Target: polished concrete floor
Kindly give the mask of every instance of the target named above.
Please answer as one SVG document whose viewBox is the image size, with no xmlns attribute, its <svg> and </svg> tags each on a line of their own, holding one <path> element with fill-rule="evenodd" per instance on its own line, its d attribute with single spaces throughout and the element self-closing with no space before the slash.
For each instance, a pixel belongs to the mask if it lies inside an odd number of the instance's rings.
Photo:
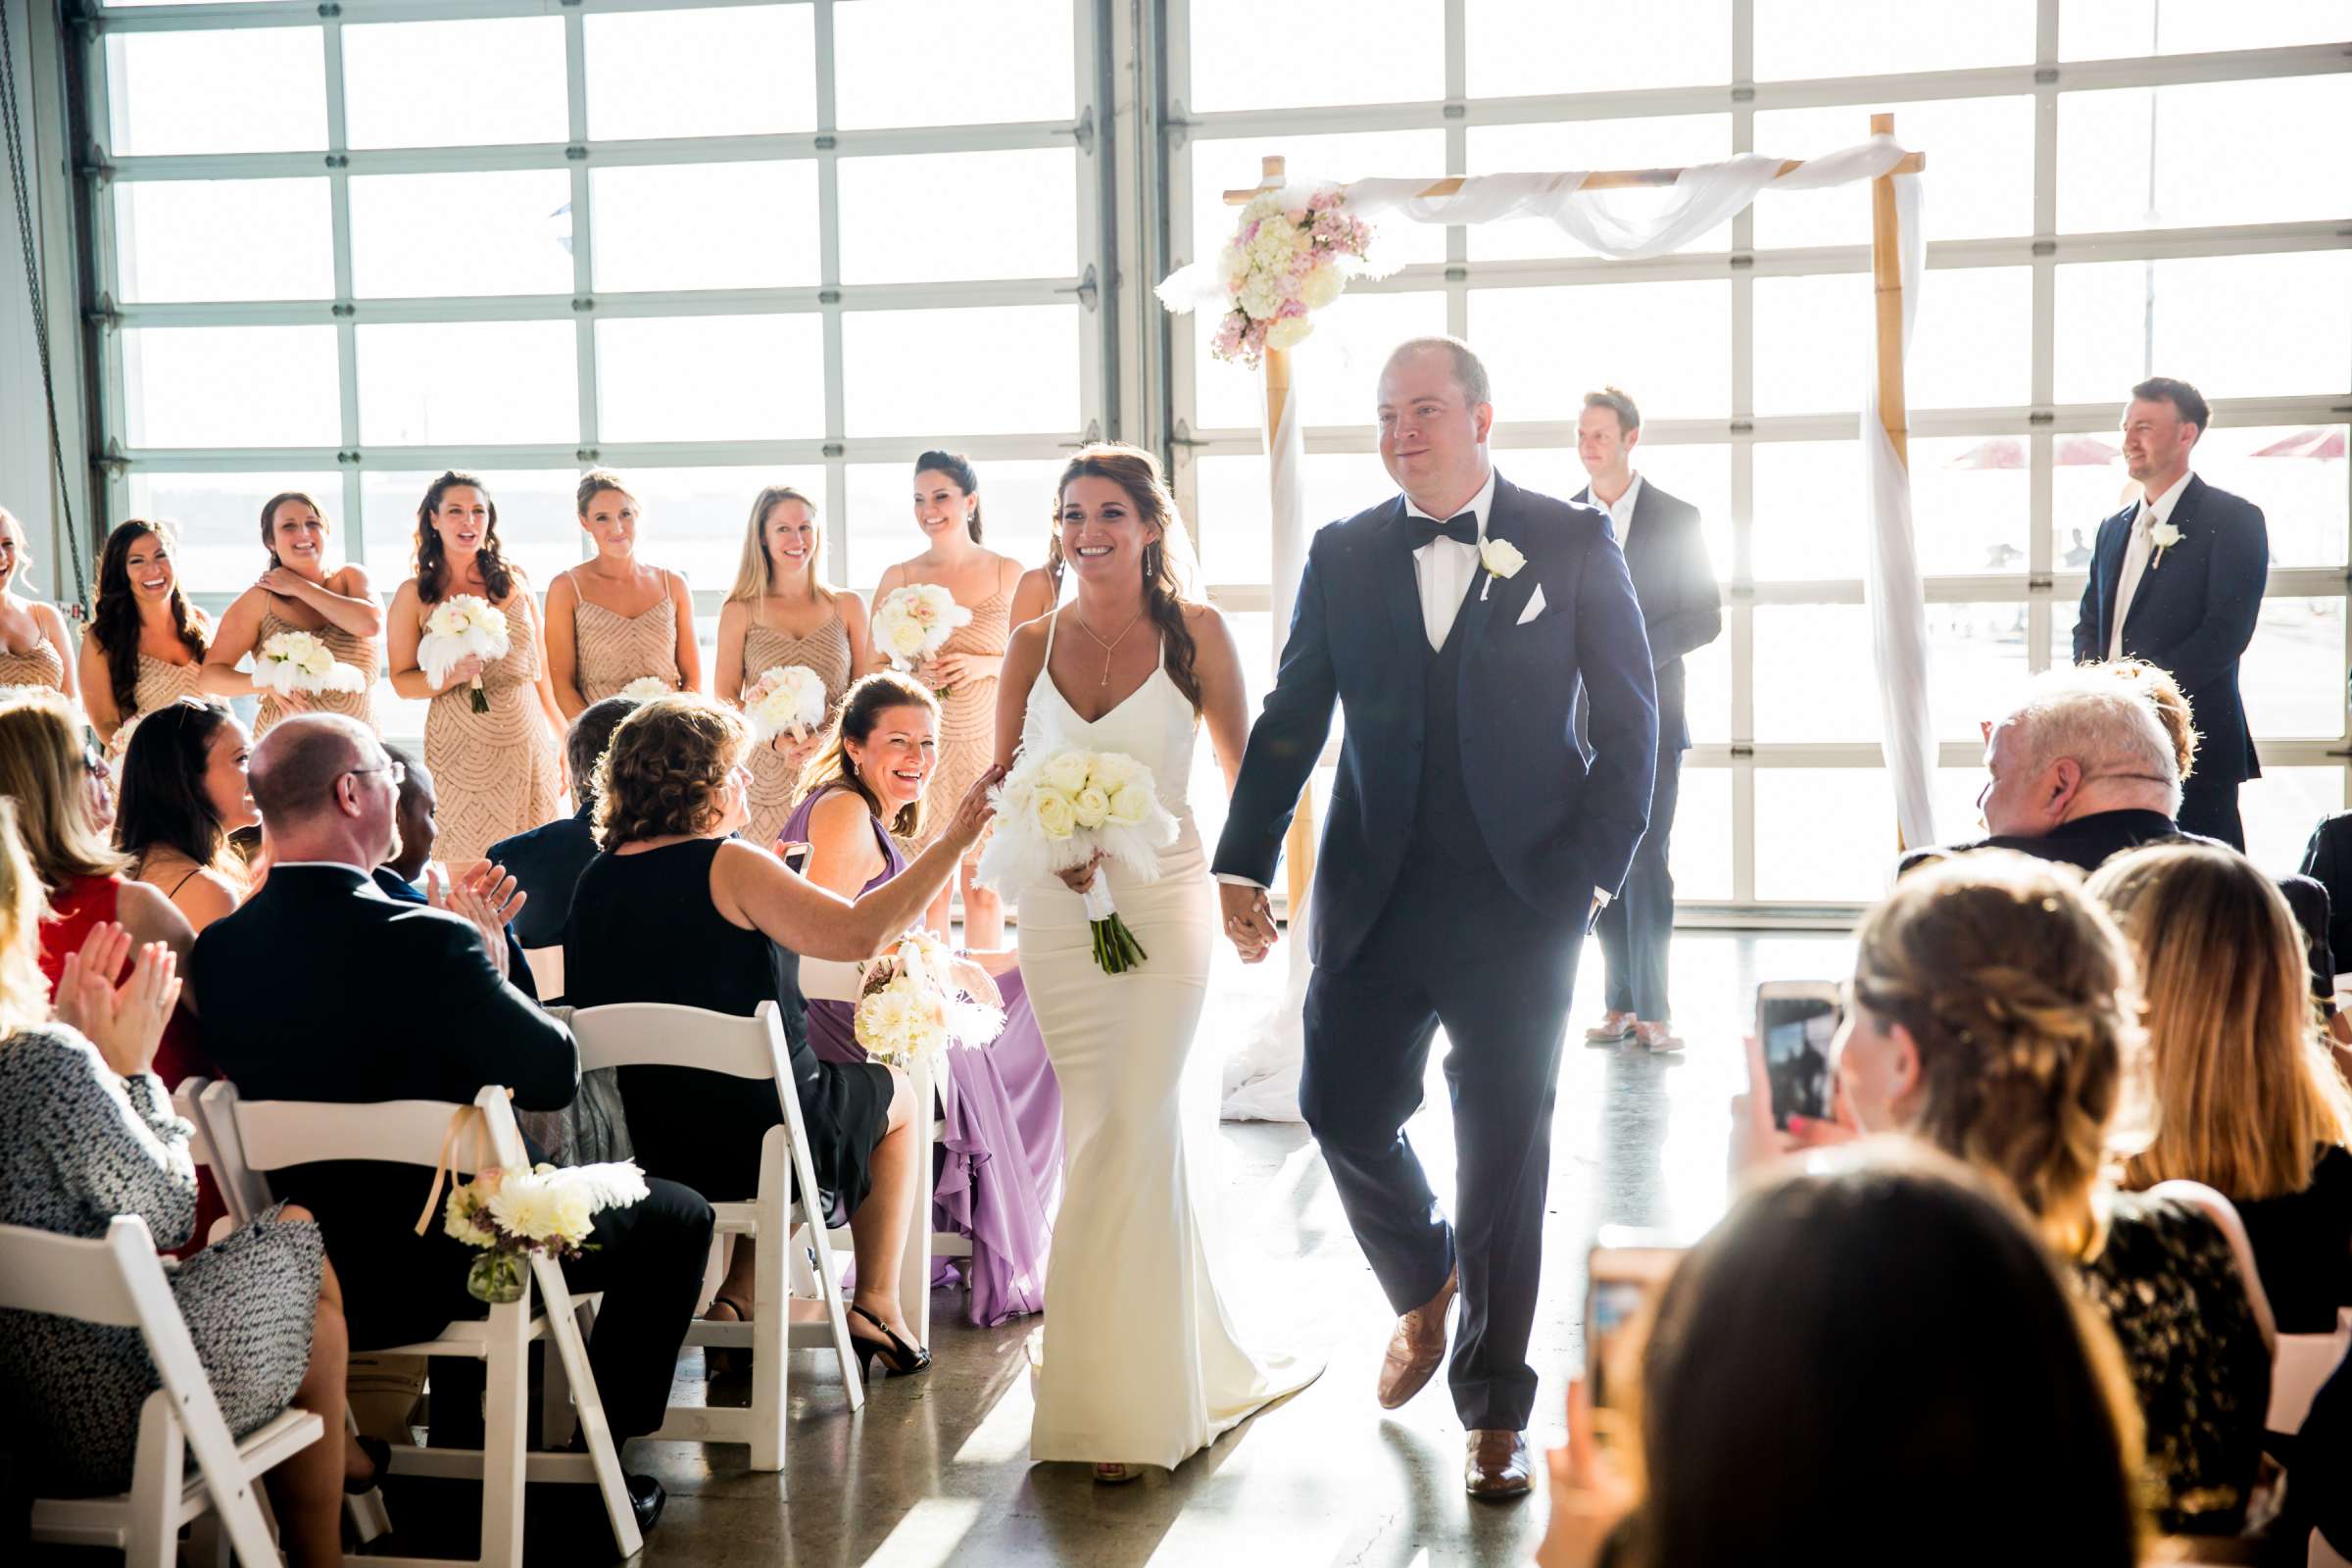
<svg viewBox="0 0 2352 1568">
<path fill-rule="evenodd" d="M 783 1475 L 750 1474 L 743 1447 L 647 1444 L 632 1448 L 629 1467 L 659 1474 L 672 1498 L 641 1560 L 648 1564 L 932 1567 L 945 1564 L 1224 1565 L 1348 1563 L 1390 1568 L 1524 1562 L 1543 1529 L 1544 1501 L 1472 1505 L 1459 1485 L 1463 1439 L 1441 1379 L 1399 1412 L 1381 1412 L 1371 1392 L 1391 1317 L 1348 1228 L 1312 1141 L 1300 1126 L 1212 1124 L 1217 1062 L 1263 1004 L 1277 969 L 1247 970 L 1224 956 L 1191 1088 L 1220 1205 L 1206 1218 L 1230 1312 L 1257 1344 L 1326 1357 L 1325 1376 L 1179 1468 L 1119 1488 L 1097 1487 L 1083 1466 L 1029 1464 L 1026 1344 L 1038 1321 L 973 1330 L 945 1292 L 935 1299 L 934 1369 L 917 1379 L 877 1381 L 861 1414 L 847 1414 L 831 1357 L 805 1352 L 793 1358 L 791 1453 Z M 1583 1253 L 1602 1224 L 1703 1231 L 1725 1203 L 1728 1099 L 1743 1085 L 1740 1047 L 1759 978 L 1843 978 L 1852 956 L 1845 938 L 1688 932 L 1675 941 L 1673 993 L 1688 1051 L 1677 1057 L 1581 1046 L 1600 981 L 1598 952 L 1589 946 L 1577 991 L 1581 1004 L 1561 1075 L 1553 1147 L 1544 1297 L 1532 1356 L 1543 1377 L 1535 1437 L 1550 1442 L 1582 1348 Z M 1428 1104 L 1411 1129 L 1443 1195 L 1450 1189 L 1450 1128 L 1434 1058 Z M 1118 1260 L 1056 1256 L 1054 1267 L 1118 1266 Z M 689 1353 L 680 1397 L 696 1397 L 699 1366 Z"/>
</svg>

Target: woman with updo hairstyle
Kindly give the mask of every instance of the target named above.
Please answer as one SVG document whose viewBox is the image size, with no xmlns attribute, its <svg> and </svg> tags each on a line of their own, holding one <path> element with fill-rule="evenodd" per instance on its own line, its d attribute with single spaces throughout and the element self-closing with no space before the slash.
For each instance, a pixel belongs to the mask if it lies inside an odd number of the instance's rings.
<svg viewBox="0 0 2352 1568">
<path fill-rule="evenodd" d="M 970 1282 L 969 1320 L 985 1328 L 1042 1308 L 1047 1250 L 1060 1184 L 1060 1093 L 1020 980 L 1015 953 L 988 949 L 967 955 L 981 973 L 965 975 L 966 991 L 984 999 L 995 989 L 1004 1006 L 1005 1026 L 993 1040 L 968 1040 L 946 1055 L 950 1082 L 941 1086 L 942 1154 L 933 1193 L 934 1225 L 971 1240 L 971 1257 L 959 1268 L 942 1263 L 942 1274 L 959 1273 Z M 810 846 L 805 876 L 845 899 L 858 897 L 905 873 L 908 862 L 898 843 L 918 833 L 936 759 L 937 703 L 928 688 L 906 675 L 886 672 L 869 675 L 853 687 L 808 774 L 806 795 L 784 827 L 783 838 Z M 819 1059 L 851 1063 L 868 1059 L 855 1037 L 854 1006 L 846 1001 L 809 1001 L 809 1038 Z"/>
<path fill-rule="evenodd" d="M 2105 1175 L 2112 1156 L 2146 1135 L 2118 1128 L 2141 1117 L 2142 1047 L 2130 949 L 2072 870 L 2006 851 L 1981 851 L 1913 871 L 1861 923 L 1848 1013 L 1838 1039 L 1838 1072 L 1843 1104 L 1861 1130 L 1907 1130 L 1991 1178 L 2019 1202 L 2096 1306 L 2121 1345 L 2140 1402 L 2158 1519 L 2167 1534 L 2230 1534 L 2241 1528 L 2260 1458 L 2274 1331 L 2239 1217 L 2224 1196 L 2196 1183 L 2167 1182 L 2143 1192 L 2116 1192 Z"/>
<path fill-rule="evenodd" d="M 682 573 L 641 563 L 635 553 L 642 510 L 617 474 L 596 469 L 580 479 L 575 496 L 578 524 L 596 546 L 594 559 L 560 573 L 547 588 L 546 628 L 549 668 L 556 699 L 567 722 L 597 701 L 619 694 L 638 680 L 653 679 L 668 690 L 699 689 L 701 673 L 691 596 Z"/>
<path fill-rule="evenodd" d="M 190 601 L 176 572 L 177 535 L 169 522 L 132 519 L 119 524 L 109 535 L 101 553 L 91 624 L 80 649 L 80 682 L 84 710 L 93 728 L 118 763 L 129 739 L 125 728 L 166 704 L 198 691 L 211 635 L 210 621 Z"/>
<path fill-rule="evenodd" d="M 332 531 L 324 512 L 308 493 L 288 490 L 269 498 L 260 514 L 260 536 L 270 563 L 257 581 L 230 605 L 207 658 L 202 690 L 227 698 L 261 691 L 238 664 L 273 637 L 288 632 L 307 632 L 322 641 L 338 662 L 359 671 L 365 683 L 360 691 L 295 694 L 262 690 L 252 734 L 256 740 L 290 713 L 302 711 L 339 712 L 380 729 L 372 696 L 383 664 L 384 613 L 363 565 L 349 561 L 329 567 L 326 547 Z"/>
<path fill-rule="evenodd" d="M 985 779 L 956 806 L 935 846 L 898 877 L 852 901 L 809 884 L 767 849 L 733 836 L 746 820 L 752 730 L 740 712 L 705 695 L 684 693 L 647 702 L 620 722 L 596 768 L 594 829 L 600 853 L 578 878 L 564 945 L 567 999 L 578 1009 L 623 1003 L 661 1003 L 748 1017 L 769 1001 L 780 1006 L 819 1195 L 807 1195 L 813 1209 L 852 1226 L 858 1269 L 852 1328 L 862 1363 L 879 1355 L 889 1371 L 920 1372 L 929 1362 L 897 1303 L 904 1242 L 929 1182 L 915 1171 L 912 1094 L 905 1074 L 879 1064 L 821 1062 L 810 1048 L 798 975 L 800 956 L 844 962 L 867 960 L 915 922 L 988 821 Z M 730 1077 L 683 1067 L 629 1067 L 618 1076 L 636 1157 L 647 1172 L 688 1185 L 715 1202 L 756 1197 L 761 1139 L 783 1116 L 772 1095 Z M 755 1247 L 740 1242 L 711 1309 L 742 1321 L 752 1317 Z"/>
<path fill-rule="evenodd" d="M 938 654 L 920 663 L 914 674 L 942 695 L 938 768 L 933 787 L 941 804 L 955 801 L 991 763 L 999 749 L 996 731 L 998 684 L 1012 628 L 1011 605 L 1023 568 L 1018 561 L 984 547 L 979 476 L 970 461 L 960 454 L 930 450 L 916 459 L 913 477 L 913 516 L 927 543 L 924 553 L 885 569 L 872 602 L 877 612 L 895 589 L 917 585 L 941 586 L 973 617 L 952 633 Z M 1003 904 L 996 892 L 974 885 L 971 863 L 957 877 L 966 940 L 974 949 L 1002 948 L 1004 934 Z M 950 906 L 945 896 L 928 914 L 931 929 L 950 930 Z M 866 669 L 876 671 L 892 667 L 878 638 Z M 918 834 L 909 847 L 919 850 L 930 838 Z"/>
<path fill-rule="evenodd" d="M 259 826 L 260 817 L 246 778 L 251 740 L 225 705 L 217 700 L 185 698 L 159 710 L 142 721 L 125 754 L 121 798 L 114 829 L 116 847 L 133 858 L 131 876 L 165 894 L 198 932 L 236 908 L 249 890 L 245 865 L 231 848 L 231 834 Z"/>
</svg>

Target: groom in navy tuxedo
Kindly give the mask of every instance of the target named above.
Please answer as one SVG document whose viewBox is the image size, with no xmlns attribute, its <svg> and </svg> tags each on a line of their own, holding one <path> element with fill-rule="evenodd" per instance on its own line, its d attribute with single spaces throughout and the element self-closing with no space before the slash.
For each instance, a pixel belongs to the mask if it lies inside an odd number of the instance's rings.
<svg viewBox="0 0 2352 1568">
<path fill-rule="evenodd" d="M 1522 490 L 1494 471 L 1486 446 L 1494 417 L 1485 367 L 1456 339 L 1424 337 L 1398 347 L 1378 383 L 1380 453 L 1403 493 L 1317 532 L 1302 576 L 1277 681 L 1251 733 L 1215 860 L 1226 931 L 1247 957 L 1261 956 L 1276 934 L 1266 894 L 1297 801 L 1323 749 L 1336 703 L 1345 714 L 1345 740 L 1309 906 L 1314 972 L 1307 995 L 1301 1102 L 1358 1240 L 1399 1318 L 1378 1385 L 1381 1404 L 1394 1409 L 1420 1391 L 1445 1355 L 1448 1310 L 1458 1290 L 1463 1308 L 1448 1380 L 1470 1442 L 1464 1479 L 1474 1497 L 1519 1496 L 1533 1481 L 1524 1435 L 1538 1381 L 1525 1358 L 1536 1307 L 1556 1067 L 1581 941 L 1597 907 L 1619 889 L 1647 821 L 1658 734 L 1655 687 L 1641 607 L 1605 513 Z M 1419 1106 L 1428 1050 L 1443 1024 L 1456 1137 L 1457 1205 L 1449 1225 L 1402 1127 Z M 1580 684 L 1589 699 L 1588 753 L 1578 747 L 1573 719 Z"/>
</svg>

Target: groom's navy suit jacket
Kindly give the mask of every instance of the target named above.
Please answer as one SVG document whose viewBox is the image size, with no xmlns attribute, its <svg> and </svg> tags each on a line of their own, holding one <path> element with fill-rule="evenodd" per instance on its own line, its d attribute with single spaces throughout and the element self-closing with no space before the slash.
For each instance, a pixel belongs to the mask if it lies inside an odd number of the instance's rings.
<svg viewBox="0 0 2352 1568">
<path fill-rule="evenodd" d="M 2182 536 L 2142 573 L 2125 619 L 2122 652 L 2170 671 L 2190 703 L 2193 719 L 2203 738 L 2196 760 L 2197 774 L 2230 782 L 2261 776 L 2239 691 L 2239 661 L 2255 630 L 2267 579 L 2269 551 L 2264 514 L 2252 502 L 2210 486 L 2191 472 L 2169 519 Z M 2138 506 L 2136 502 L 2101 522 L 2072 642 L 2076 662 L 2106 659 L 2122 568 Z"/>
<path fill-rule="evenodd" d="M 1524 490 L 1497 475 L 1487 537 L 1514 544 L 1527 563 L 1509 579 L 1475 572 L 1458 613 L 1460 767 L 1478 829 L 1508 889 L 1541 914 L 1582 922 L 1594 889 L 1616 892 L 1645 828 L 1658 737 L 1655 686 L 1640 603 L 1605 513 Z M 1327 968 L 1347 965 L 1382 916 L 1412 839 L 1422 768 L 1429 650 L 1402 496 L 1319 530 L 1309 550 L 1275 685 L 1252 731 L 1213 868 L 1270 886 L 1296 804 L 1326 742 L 1335 701 L 1345 709 L 1345 738 L 1310 903 L 1310 952 Z M 1573 718 L 1580 682 L 1590 698 L 1590 766 L 1576 740 Z M 1544 607 L 1521 623 L 1540 586 Z"/>
</svg>

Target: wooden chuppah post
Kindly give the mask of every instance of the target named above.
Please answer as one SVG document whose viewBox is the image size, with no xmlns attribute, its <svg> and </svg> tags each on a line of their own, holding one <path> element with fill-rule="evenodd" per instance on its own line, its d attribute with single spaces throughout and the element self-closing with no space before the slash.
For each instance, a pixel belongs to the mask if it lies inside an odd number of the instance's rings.
<svg viewBox="0 0 2352 1568">
<path fill-rule="evenodd" d="M 1907 171 L 1899 164 L 1895 170 L 1871 181 L 1873 212 L 1872 258 L 1876 312 L 1878 395 L 1880 417 L 1899 462 L 1907 468 L 1907 406 L 1904 377 L 1902 328 L 1902 285 L 1898 227 L 1893 175 Z M 1872 135 L 1892 135 L 1893 114 L 1881 113 L 1871 116 Z"/>
</svg>

